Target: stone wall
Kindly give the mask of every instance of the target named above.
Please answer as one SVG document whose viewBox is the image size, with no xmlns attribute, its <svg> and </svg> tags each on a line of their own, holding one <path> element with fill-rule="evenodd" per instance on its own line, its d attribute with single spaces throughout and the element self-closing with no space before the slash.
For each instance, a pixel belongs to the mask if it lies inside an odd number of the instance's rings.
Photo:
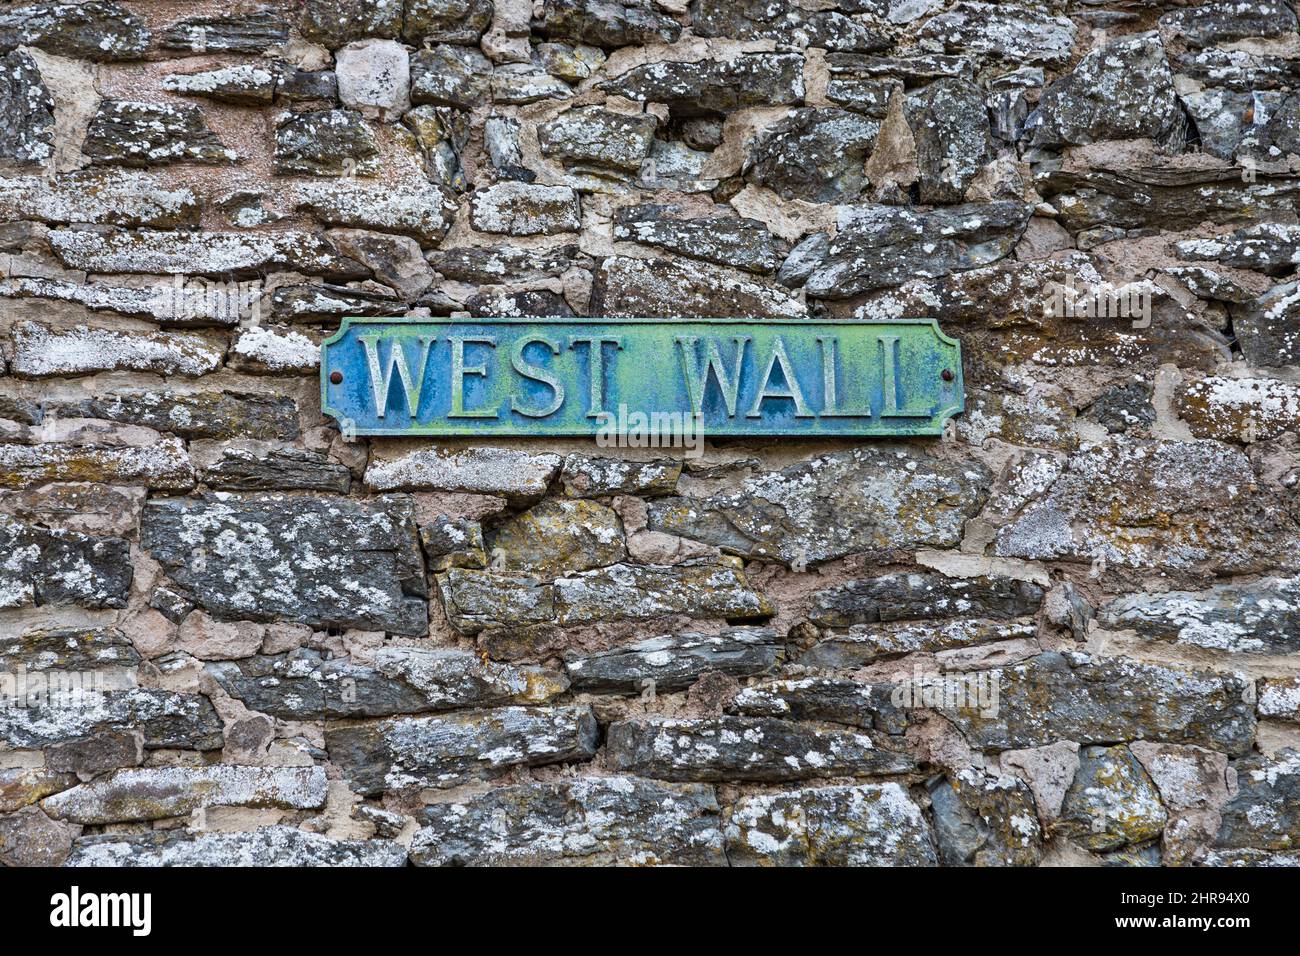
<svg viewBox="0 0 1300 956">
<path fill-rule="evenodd" d="M 0 709 L 0 862 L 199 863 L 1174 864 L 1299 862 L 1300 725 L 1300 296 L 1292 279 L 1300 254 L 1300 37 L 1290 4 L 1063 0 L 1022 6 L 946 0 L 304 0 L 256 5 L 189 0 L 0 4 L 0 671 L 13 706 Z M 717 441 L 698 459 L 576 442 L 352 441 L 319 412 L 318 344 L 346 315 L 934 317 L 963 343 L 968 407 L 941 439 L 884 442 Z M 73 704 L 40 688 L 76 677 L 92 688 Z"/>
</svg>

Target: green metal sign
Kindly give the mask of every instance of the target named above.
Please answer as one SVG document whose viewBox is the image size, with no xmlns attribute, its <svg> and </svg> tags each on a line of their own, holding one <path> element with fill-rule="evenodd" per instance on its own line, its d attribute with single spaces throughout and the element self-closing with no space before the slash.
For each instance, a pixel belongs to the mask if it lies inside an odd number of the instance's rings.
<svg viewBox="0 0 1300 956">
<path fill-rule="evenodd" d="M 769 320 L 406 319 L 350 318 L 322 345 L 322 408 L 352 434 L 419 436 L 592 436 L 657 420 L 665 428 L 685 417 L 707 436 L 907 436 L 940 434 L 944 421 L 964 408 L 960 346 L 929 319 L 882 322 Z"/>
</svg>

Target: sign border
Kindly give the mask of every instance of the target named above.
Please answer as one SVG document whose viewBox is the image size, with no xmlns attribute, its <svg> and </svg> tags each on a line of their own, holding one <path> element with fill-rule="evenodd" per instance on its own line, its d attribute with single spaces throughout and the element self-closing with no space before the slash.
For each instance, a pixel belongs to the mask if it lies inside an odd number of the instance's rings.
<svg viewBox="0 0 1300 956">
<path fill-rule="evenodd" d="M 956 351 L 954 386 L 957 398 L 956 403 L 936 411 L 926 426 L 903 426 L 886 433 L 860 434 L 775 431 L 759 433 L 705 429 L 704 438 L 766 439 L 771 438 L 822 440 L 832 439 L 849 440 L 924 437 L 940 437 L 947 421 L 966 410 L 963 362 L 960 340 L 945 334 L 934 317 L 878 320 L 826 319 L 783 319 L 716 317 L 679 317 L 667 319 L 642 318 L 554 317 L 539 318 L 498 316 L 457 319 L 436 316 L 418 317 L 345 316 L 341 319 L 339 330 L 320 342 L 320 386 L 321 412 L 342 425 L 351 419 L 327 403 L 328 371 L 325 364 L 326 346 L 339 342 L 354 325 L 424 325 L 462 322 L 505 325 L 568 324 L 591 322 L 614 325 L 662 325 L 701 323 L 722 325 L 757 324 L 773 326 L 825 326 L 829 327 L 887 325 L 928 326 L 940 341 L 954 347 Z M 354 433 L 358 436 L 437 439 L 479 436 L 492 441 L 556 439 L 561 438 L 594 438 L 592 431 L 559 431 L 540 435 L 518 434 L 488 434 L 472 422 L 462 426 L 430 432 L 408 428 L 372 429 Z M 937 423 L 937 430 L 929 422 Z"/>
</svg>

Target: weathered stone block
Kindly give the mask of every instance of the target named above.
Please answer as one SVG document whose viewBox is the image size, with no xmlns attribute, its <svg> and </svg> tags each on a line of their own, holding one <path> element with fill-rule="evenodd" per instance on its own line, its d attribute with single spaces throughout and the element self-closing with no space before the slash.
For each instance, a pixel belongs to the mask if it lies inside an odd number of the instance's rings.
<svg viewBox="0 0 1300 956">
<path fill-rule="evenodd" d="M 614 239 L 654 246 L 684 256 L 760 274 L 770 274 L 780 266 L 788 252 L 788 245 L 774 236 L 757 220 L 726 215 L 691 218 L 678 218 L 678 207 L 649 204 L 621 208 L 615 216 Z"/>
<path fill-rule="evenodd" d="M 48 443 L 34 444 L 0 444 L 0 488 L 30 488 L 51 481 L 87 481 L 140 486 L 155 490 L 185 491 L 194 486 L 194 469 L 181 441 L 170 437 L 160 437 L 157 442 L 142 447 Z"/>
<path fill-rule="evenodd" d="M 415 787 L 445 788 L 496 776 L 513 766 L 534 766 L 588 759 L 594 755 L 597 732 L 596 720 L 588 707 L 537 708 L 508 707 L 482 710 L 468 710 L 445 715 L 400 718 L 373 723 L 327 729 L 325 739 L 331 762 L 340 768 L 354 789 L 364 794 Z"/>
<path fill-rule="evenodd" d="M 96 61 L 135 60 L 143 57 L 151 36 L 142 19 L 115 2 L 92 1 L 83 3 L 47 3 L 11 8 L 0 16 L 0 51 L 8 52 L 18 46 L 32 46 L 63 57 Z"/>
<path fill-rule="evenodd" d="M 199 605 L 215 614 L 261 621 L 294 621 L 318 627 L 351 627 L 387 630 L 406 635 L 423 635 L 427 630 L 424 573 L 410 501 L 397 496 L 361 502 L 341 498 L 261 494 L 241 498 L 217 492 L 197 499 L 152 499 L 146 507 L 141 527 L 141 545 Z"/>
<path fill-rule="evenodd" d="M 239 833 L 198 833 L 186 830 L 161 830 L 132 835 L 104 834 L 80 838 L 75 843 L 67 865 L 73 867 L 249 866 L 266 867 L 398 867 L 406 865 L 407 851 L 401 844 L 386 840 L 336 840 L 288 826 L 272 826 Z"/>
<path fill-rule="evenodd" d="M 91 122 L 82 145 L 82 152 L 95 162 L 140 167 L 179 162 L 221 164 L 235 162 L 238 156 L 225 146 L 208 127 L 201 111 L 195 106 L 147 103 L 116 100 L 103 100 Z"/>
<path fill-rule="evenodd" d="M 66 707 L 35 706 L 0 708 L 0 741 L 13 748 L 34 749 L 80 739 L 97 733 L 141 731 L 146 749 L 216 750 L 223 746 L 223 724 L 210 701 L 205 696 L 156 690 L 133 689 L 85 692 L 76 699 L 80 706 Z"/>
<path fill-rule="evenodd" d="M 122 231 L 107 233 L 74 230 L 54 230 L 49 238 L 51 248 L 66 267 L 100 273 L 138 273 L 160 275 L 248 276 L 263 271 L 291 270 L 346 279 L 365 278 L 369 271 L 341 255 L 324 237 L 310 233 L 288 231 L 273 233 L 231 232 L 184 232 Z"/>
<path fill-rule="evenodd" d="M 512 497 L 540 497 L 558 472 L 562 462 L 561 456 L 551 453 L 535 453 L 505 448 L 480 447 L 461 451 L 442 449 L 420 449 L 397 458 L 373 459 L 365 474 L 366 485 L 375 491 L 408 490 L 448 491 L 506 495 Z"/>
<path fill-rule="evenodd" d="M 806 677 L 768 681 L 744 687 L 725 707 L 727 713 L 750 717 L 760 717 L 836 723 L 895 735 L 904 733 L 909 722 L 907 712 L 891 700 L 893 689 L 890 685 L 864 683 L 848 679 L 823 677 Z"/>
<path fill-rule="evenodd" d="M 681 27 L 677 22 L 659 11 L 647 0 L 544 0 L 539 30 L 545 37 L 609 48 L 648 43 L 673 43 L 680 37 Z"/>
<path fill-rule="evenodd" d="M 44 164 L 52 155 L 54 124 L 53 103 L 36 64 L 30 55 L 22 51 L 14 51 L 0 58 L 0 157 L 20 166 Z"/>
<path fill-rule="evenodd" d="M 563 574 L 611 565 L 626 559 L 627 554 L 622 527 L 613 509 L 595 502 L 583 500 L 547 500 L 491 530 L 485 537 L 486 550 L 493 560 L 493 569 L 509 573 L 521 572 L 544 579 L 552 579 Z"/>
<path fill-rule="evenodd" d="M 613 256 L 604 260 L 596 274 L 590 308 L 593 315 L 612 318 L 650 317 L 655 318 L 719 317 L 800 318 L 807 315 L 805 304 L 783 287 L 738 270 L 680 259 L 659 258 L 647 259 Z"/>
<path fill-rule="evenodd" d="M 522 236 L 547 235 L 578 230 L 581 225 L 578 196 L 570 187 L 548 186 L 514 182 L 503 182 L 475 192 L 471 199 L 471 220 L 475 228 L 485 232 Z"/>
<path fill-rule="evenodd" d="M 812 202 L 847 203 L 857 198 L 867 182 L 863 167 L 875 143 L 880 124 L 855 112 L 831 108 L 806 108 L 793 111 L 789 117 L 768 128 L 756 138 L 745 167 L 746 177 L 758 184 L 770 188 L 787 200 L 800 199 Z"/>
<path fill-rule="evenodd" d="M 1043 837 L 1031 789 L 1017 778 L 1003 776 L 990 776 L 972 769 L 933 781 L 929 787 L 940 859 L 945 865 L 1004 866 L 1035 866 L 1043 854 Z"/>
<path fill-rule="evenodd" d="M 145 371 L 169 375 L 200 376 L 214 371 L 222 365 L 225 348 L 212 339 L 198 334 L 175 332 L 125 332 L 79 325 L 66 329 L 56 329 L 39 323 L 23 321 L 14 325 L 11 331 L 13 346 L 12 370 L 15 374 L 36 378 L 89 374 L 112 371 Z"/>
<path fill-rule="evenodd" d="M 1094 851 L 1110 851 L 1159 837 L 1168 818 L 1154 783 L 1127 746 L 1110 747 L 1085 747 L 1080 752 L 1080 765 L 1072 785 L 1066 794 L 1060 817 L 1052 831 L 1067 836 Z"/>
<path fill-rule="evenodd" d="M 784 657 L 784 644 L 774 631 L 754 628 L 730 628 L 717 635 L 686 633 L 648 638 L 632 644 L 594 653 L 570 651 L 565 654 L 565 668 L 575 690 L 597 693 L 638 693 L 651 685 L 658 691 L 680 690 L 689 686 L 706 673 L 719 673 L 739 677 L 755 676 L 770 671 Z"/>
<path fill-rule="evenodd" d="M 49 530 L 0 517 L 0 553 L 6 556 L 0 567 L 0 608 L 55 604 L 73 604 L 92 608 L 125 606 L 132 575 L 129 544 L 124 539 L 112 537 L 100 538 L 74 532 Z"/>
<path fill-rule="evenodd" d="M 602 84 L 605 91 L 639 101 L 665 104 L 677 116 L 687 117 L 723 114 L 750 107 L 800 104 L 804 99 L 803 58 L 800 54 L 740 54 L 727 60 L 703 60 L 695 62 L 663 61 L 636 67 Z"/>
</svg>

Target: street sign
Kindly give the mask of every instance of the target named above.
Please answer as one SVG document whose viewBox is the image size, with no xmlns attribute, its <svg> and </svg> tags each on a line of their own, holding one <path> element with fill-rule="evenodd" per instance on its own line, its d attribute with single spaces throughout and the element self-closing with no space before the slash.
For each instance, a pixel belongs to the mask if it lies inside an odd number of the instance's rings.
<svg viewBox="0 0 1300 956">
<path fill-rule="evenodd" d="M 351 435 L 450 436 L 598 436 L 602 430 L 654 416 L 694 418 L 705 436 L 907 436 L 940 434 L 945 420 L 965 407 L 960 348 L 931 318 L 883 322 L 702 319 L 428 319 L 350 318 L 322 345 L 322 408 Z"/>
</svg>

